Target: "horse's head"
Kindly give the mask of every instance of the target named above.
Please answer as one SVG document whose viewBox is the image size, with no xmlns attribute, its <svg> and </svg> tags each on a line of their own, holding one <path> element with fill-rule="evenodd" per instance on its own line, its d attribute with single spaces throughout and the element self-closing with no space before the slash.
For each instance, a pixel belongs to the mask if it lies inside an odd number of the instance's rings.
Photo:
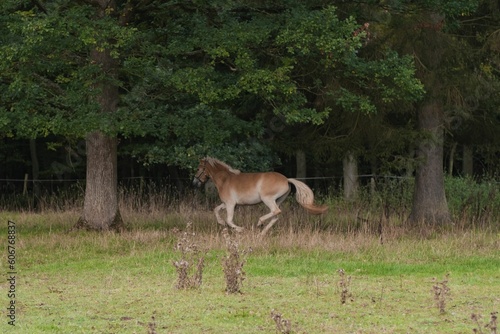
<svg viewBox="0 0 500 334">
<path fill-rule="evenodd" d="M 203 184 L 208 180 L 209 176 L 206 171 L 206 167 L 207 161 L 204 157 L 204 159 L 201 159 L 196 173 L 193 180 L 193 185 L 199 187 Z"/>
</svg>

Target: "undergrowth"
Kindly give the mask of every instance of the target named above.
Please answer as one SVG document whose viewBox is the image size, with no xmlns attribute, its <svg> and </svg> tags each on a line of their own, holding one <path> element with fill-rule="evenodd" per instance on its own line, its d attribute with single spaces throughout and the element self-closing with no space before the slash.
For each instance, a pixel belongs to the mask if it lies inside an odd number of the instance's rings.
<svg viewBox="0 0 500 334">
<path fill-rule="evenodd" d="M 317 193 L 318 200 L 330 206 L 330 213 L 321 218 L 313 220 L 314 228 L 324 229 L 335 228 L 337 232 L 357 230 L 365 230 L 370 233 L 378 233 L 380 239 L 383 243 L 388 221 L 399 221 L 398 225 L 403 224 L 410 214 L 414 180 L 410 178 L 379 178 L 371 185 L 361 188 L 357 200 L 347 202 L 335 192 L 325 194 Z M 445 184 L 447 200 L 455 228 L 480 228 L 495 231 L 500 229 L 500 193 L 496 180 L 484 180 L 479 182 L 471 178 L 446 177 Z M 159 220 L 167 214 L 200 211 L 210 211 L 220 203 L 216 195 L 194 190 L 185 191 L 181 194 L 174 189 L 152 183 L 143 182 L 136 186 L 119 186 L 119 205 L 122 215 L 132 213 Z M 29 192 L 25 194 L 0 194 L 0 211 L 49 212 L 79 211 L 83 208 L 84 187 L 80 182 L 66 188 L 52 191 L 47 190 L 36 197 Z M 311 223 L 309 216 L 295 202 L 292 195 L 282 205 L 283 217 L 289 212 L 298 218 L 292 227 L 300 229 Z M 257 211 L 253 207 L 250 212 L 257 212 L 262 215 L 266 211 L 266 207 Z M 276 225 L 280 225 L 285 219 L 280 219 Z M 181 220 L 179 226 L 184 224 L 186 220 Z M 242 220 L 238 214 L 235 219 Z M 334 218 L 334 225 L 329 217 Z M 258 216 L 252 219 L 257 221 Z"/>
</svg>

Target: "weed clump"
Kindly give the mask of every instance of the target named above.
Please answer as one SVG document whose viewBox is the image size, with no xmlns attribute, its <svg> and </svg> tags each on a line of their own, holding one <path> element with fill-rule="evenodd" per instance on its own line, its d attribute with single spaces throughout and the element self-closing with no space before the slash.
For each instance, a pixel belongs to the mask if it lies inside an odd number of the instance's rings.
<svg viewBox="0 0 500 334">
<path fill-rule="evenodd" d="M 497 322 L 498 318 L 498 312 L 492 312 L 491 315 L 490 321 L 486 326 L 491 330 L 492 334 L 497 334 L 497 330 L 498 326 Z"/>
<path fill-rule="evenodd" d="M 351 276 L 346 276 L 346 274 L 344 270 L 339 268 L 338 272 L 340 277 L 339 283 L 340 291 L 340 296 L 341 304 L 345 304 L 348 299 L 352 300 L 352 294 L 350 291 L 350 286 Z"/>
<path fill-rule="evenodd" d="M 173 232 L 178 236 L 178 240 L 174 248 L 174 250 L 179 252 L 181 257 L 179 260 L 173 262 L 177 272 L 178 276 L 176 287 L 178 289 L 192 289 L 200 287 L 202 283 L 202 277 L 204 266 L 204 256 L 201 255 L 201 252 L 194 238 L 195 234 L 192 230 L 192 223 L 188 221 L 185 232 L 183 232 L 176 230 Z"/>
<path fill-rule="evenodd" d="M 448 282 L 449 274 L 447 274 L 444 280 L 440 282 L 436 282 L 433 286 L 432 290 L 434 297 L 434 298 L 436 305 L 440 312 L 442 314 L 446 313 L 446 305 L 450 290 L 448 286 Z"/>
<path fill-rule="evenodd" d="M 291 328 L 291 321 L 282 317 L 282 314 L 279 313 L 272 309 L 271 313 L 271 317 L 275 323 L 276 325 L 276 331 L 279 333 L 284 334 L 288 334 L 292 333 Z"/>
<path fill-rule="evenodd" d="M 148 334 L 157 334 L 156 328 L 156 324 L 155 315 L 156 312 L 154 312 L 151 318 L 151 322 L 148 323 Z"/>
<path fill-rule="evenodd" d="M 484 327 L 489 329 L 491 334 L 497 334 L 497 330 L 498 326 L 497 324 L 498 316 L 498 312 L 493 312 L 489 315 L 491 315 L 490 320 Z M 478 327 L 473 329 L 473 333 L 478 333 L 482 334 L 484 333 L 481 328 L 482 327 L 479 322 L 481 316 L 473 313 L 470 318 L 475 322 Z"/>
<path fill-rule="evenodd" d="M 222 261 L 222 265 L 226 283 L 226 293 L 241 293 L 241 289 L 242 283 L 245 278 L 245 274 L 243 267 L 246 262 L 246 255 L 251 251 L 240 250 L 238 242 L 230 236 L 227 227 L 222 232 L 224 238 L 226 242 L 227 254 L 223 257 Z"/>
</svg>

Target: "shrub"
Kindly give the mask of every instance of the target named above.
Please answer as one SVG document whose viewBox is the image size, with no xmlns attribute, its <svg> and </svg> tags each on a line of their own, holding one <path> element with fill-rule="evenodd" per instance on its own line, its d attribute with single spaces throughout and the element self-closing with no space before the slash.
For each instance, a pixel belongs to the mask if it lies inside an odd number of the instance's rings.
<svg viewBox="0 0 500 334">
<path fill-rule="evenodd" d="M 177 272 L 178 276 L 176 287 L 179 289 L 189 289 L 198 288 L 202 283 L 202 276 L 204 265 L 204 257 L 202 256 L 197 244 L 194 240 L 195 233 L 191 231 L 192 223 L 188 221 L 185 232 L 175 231 L 174 233 L 178 235 L 178 240 L 174 250 L 179 252 L 182 257 L 178 260 L 173 262 Z"/>
<path fill-rule="evenodd" d="M 433 289 L 432 289 L 436 305 L 440 312 L 442 314 L 446 313 L 446 305 L 450 290 L 448 286 L 448 284 L 449 274 L 447 274 L 444 280 L 440 282 L 436 282 L 433 286 Z"/>
<path fill-rule="evenodd" d="M 477 225 L 484 226 L 496 220 L 500 211 L 500 195 L 498 191 L 498 186 L 496 182 L 492 180 L 486 180 L 480 183 L 469 177 L 464 178 L 450 177 L 445 178 L 445 185 L 449 208 L 451 213 L 456 220 L 468 225 L 476 226 Z"/>
<path fill-rule="evenodd" d="M 291 324 L 290 320 L 283 318 L 282 315 L 274 310 L 272 310 L 271 313 L 271 317 L 275 323 L 276 325 L 276 332 L 284 334 L 288 334 L 292 333 L 291 328 Z"/>
<path fill-rule="evenodd" d="M 223 257 L 222 261 L 222 265 L 226 283 L 226 293 L 241 293 L 241 289 L 242 283 L 245 278 L 245 273 L 243 267 L 246 262 L 246 258 L 245 257 L 248 251 L 243 251 L 239 249 L 239 243 L 230 236 L 227 228 L 224 228 L 223 232 L 223 236 L 226 242 L 227 254 Z"/>
<path fill-rule="evenodd" d="M 350 291 L 350 286 L 351 276 L 346 276 L 346 274 L 344 270 L 339 268 L 338 272 L 340 277 L 339 283 L 340 291 L 340 298 L 341 304 L 345 304 L 348 299 L 352 300 L 352 294 Z"/>
</svg>

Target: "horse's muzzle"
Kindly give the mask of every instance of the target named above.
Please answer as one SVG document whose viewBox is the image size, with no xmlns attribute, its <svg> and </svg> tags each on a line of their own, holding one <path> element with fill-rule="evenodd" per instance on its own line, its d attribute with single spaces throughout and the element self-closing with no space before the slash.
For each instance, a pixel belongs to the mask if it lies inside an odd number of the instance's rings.
<svg viewBox="0 0 500 334">
<path fill-rule="evenodd" d="M 194 178 L 192 183 L 193 185 L 194 186 L 199 187 L 203 184 L 202 183 L 199 179 L 195 178 Z"/>
</svg>

